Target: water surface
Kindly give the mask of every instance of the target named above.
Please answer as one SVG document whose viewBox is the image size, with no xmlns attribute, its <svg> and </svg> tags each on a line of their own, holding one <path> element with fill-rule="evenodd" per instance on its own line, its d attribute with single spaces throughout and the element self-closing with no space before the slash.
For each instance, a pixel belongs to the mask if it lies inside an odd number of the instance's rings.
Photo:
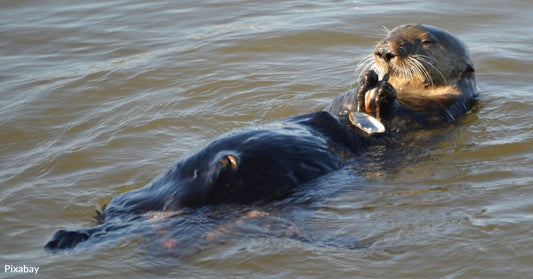
<svg viewBox="0 0 533 279">
<path fill-rule="evenodd" d="M 268 278 L 343 278 L 526 278 L 533 273 L 533 208 L 531 167 L 533 162 L 532 89 L 533 42 L 530 12 L 533 4 L 526 1 L 215 1 L 131 1 L 107 0 L 81 4 L 65 1 L 6 1 L 0 13 L 0 168 L 1 264 L 40 266 L 38 277 L 50 278 L 239 277 Z M 223 133 L 325 108 L 333 97 L 355 86 L 354 67 L 385 34 L 384 29 L 411 22 L 421 22 L 447 29 L 466 42 L 472 52 L 481 93 L 476 111 L 450 127 L 420 134 L 382 160 L 368 159 L 312 182 L 310 188 L 320 198 L 269 205 L 269 224 L 317 240 L 313 243 L 279 235 L 267 229 L 251 237 L 242 235 L 186 252 L 159 249 L 157 233 L 150 239 L 133 233 L 106 244 L 69 254 L 46 254 L 42 248 L 56 230 L 93 226 L 95 212 L 115 195 L 147 184 L 175 161 L 190 154 Z"/>
</svg>

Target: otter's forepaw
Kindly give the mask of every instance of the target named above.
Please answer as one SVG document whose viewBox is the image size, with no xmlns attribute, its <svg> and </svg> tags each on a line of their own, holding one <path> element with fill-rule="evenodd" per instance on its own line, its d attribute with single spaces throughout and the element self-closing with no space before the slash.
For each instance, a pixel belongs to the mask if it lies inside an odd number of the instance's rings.
<svg viewBox="0 0 533 279">
<path fill-rule="evenodd" d="M 397 100 L 396 92 L 393 86 L 388 82 L 387 83 L 388 78 L 384 78 L 380 83 L 379 87 L 377 90 L 377 95 L 375 99 L 376 106 L 376 118 L 381 122 L 389 117 L 392 113 L 394 105 Z"/>
<path fill-rule="evenodd" d="M 360 82 L 360 86 L 357 95 L 358 107 L 358 111 L 360 112 L 364 112 L 365 110 L 365 97 L 367 92 L 378 85 L 378 76 L 373 70 L 369 70 L 367 71 L 366 71 Z"/>
</svg>

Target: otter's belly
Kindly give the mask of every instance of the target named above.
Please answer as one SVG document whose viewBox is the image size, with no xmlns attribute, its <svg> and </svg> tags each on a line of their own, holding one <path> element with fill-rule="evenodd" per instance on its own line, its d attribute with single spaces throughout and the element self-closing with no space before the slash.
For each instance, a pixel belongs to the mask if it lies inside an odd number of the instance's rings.
<svg viewBox="0 0 533 279">
<path fill-rule="evenodd" d="M 140 213 L 149 211 L 174 210 L 184 207 L 197 207 L 225 203 L 247 204 L 279 197 L 288 193 L 296 186 L 344 166 L 343 158 L 359 152 L 363 147 L 362 136 L 355 132 L 345 129 L 341 123 L 328 112 L 319 112 L 293 117 L 261 128 L 246 130 L 223 137 L 213 142 L 192 156 L 180 161 L 165 173 L 143 188 L 122 194 L 113 199 L 106 207 L 104 213 L 107 218 L 123 213 Z"/>
</svg>

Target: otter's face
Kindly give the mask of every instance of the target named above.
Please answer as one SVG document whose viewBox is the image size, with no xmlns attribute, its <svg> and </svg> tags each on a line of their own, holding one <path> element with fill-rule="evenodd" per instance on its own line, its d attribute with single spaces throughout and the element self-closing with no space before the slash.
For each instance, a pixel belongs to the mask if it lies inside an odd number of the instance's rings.
<svg viewBox="0 0 533 279">
<path fill-rule="evenodd" d="M 373 53 L 375 64 L 370 66 L 381 78 L 387 73 L 391 74 L 389 81 L 396 89 L 409 88 L 417 88 L 417 89 L 450 85 L 453 82 L 461 78 L 470 78 L 473 68 L 468 49 L 462 42 L 446 31 L 435 27 L 417 24 L 419 25 L 405 25 L 394 28 L 385 38 L 378 42 Z"/>
</svg>

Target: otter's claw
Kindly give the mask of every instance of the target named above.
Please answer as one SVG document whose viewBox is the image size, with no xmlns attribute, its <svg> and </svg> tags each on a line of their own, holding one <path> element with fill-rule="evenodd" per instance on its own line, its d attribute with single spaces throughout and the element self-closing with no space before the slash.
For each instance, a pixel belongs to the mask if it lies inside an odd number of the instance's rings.
<svg viewBox="0 0 533 279">
<path fill-rule="evenodd" d="M 381 82 L 388 82 L 390 75 L 389 73 L 386 73 L 382 79 Z"/>
<path fill-rule="evenodd" d="M 375 100 L 376 104 L 376 117 L 381 123 L 383 119 L 391 114 L 394 104 L 397 98 L 396 96 L 396 92 L 394 88 L 391 84 L 387 82 L 388 78 L 388 73 L 381 82 L 378 89 L 378 93 Z"/>
<path fill-rule="evenodd" d="M 365 94 L 366 94 L 368 90 L 377 86 L 378 84 L 378 75 L 372 70 L 367 70 L 361 80 L 359 89 L 357 95 L 358 107 L 358 111 L 360 112 L 364 112 L 365 110 Z"/>
</svg>

